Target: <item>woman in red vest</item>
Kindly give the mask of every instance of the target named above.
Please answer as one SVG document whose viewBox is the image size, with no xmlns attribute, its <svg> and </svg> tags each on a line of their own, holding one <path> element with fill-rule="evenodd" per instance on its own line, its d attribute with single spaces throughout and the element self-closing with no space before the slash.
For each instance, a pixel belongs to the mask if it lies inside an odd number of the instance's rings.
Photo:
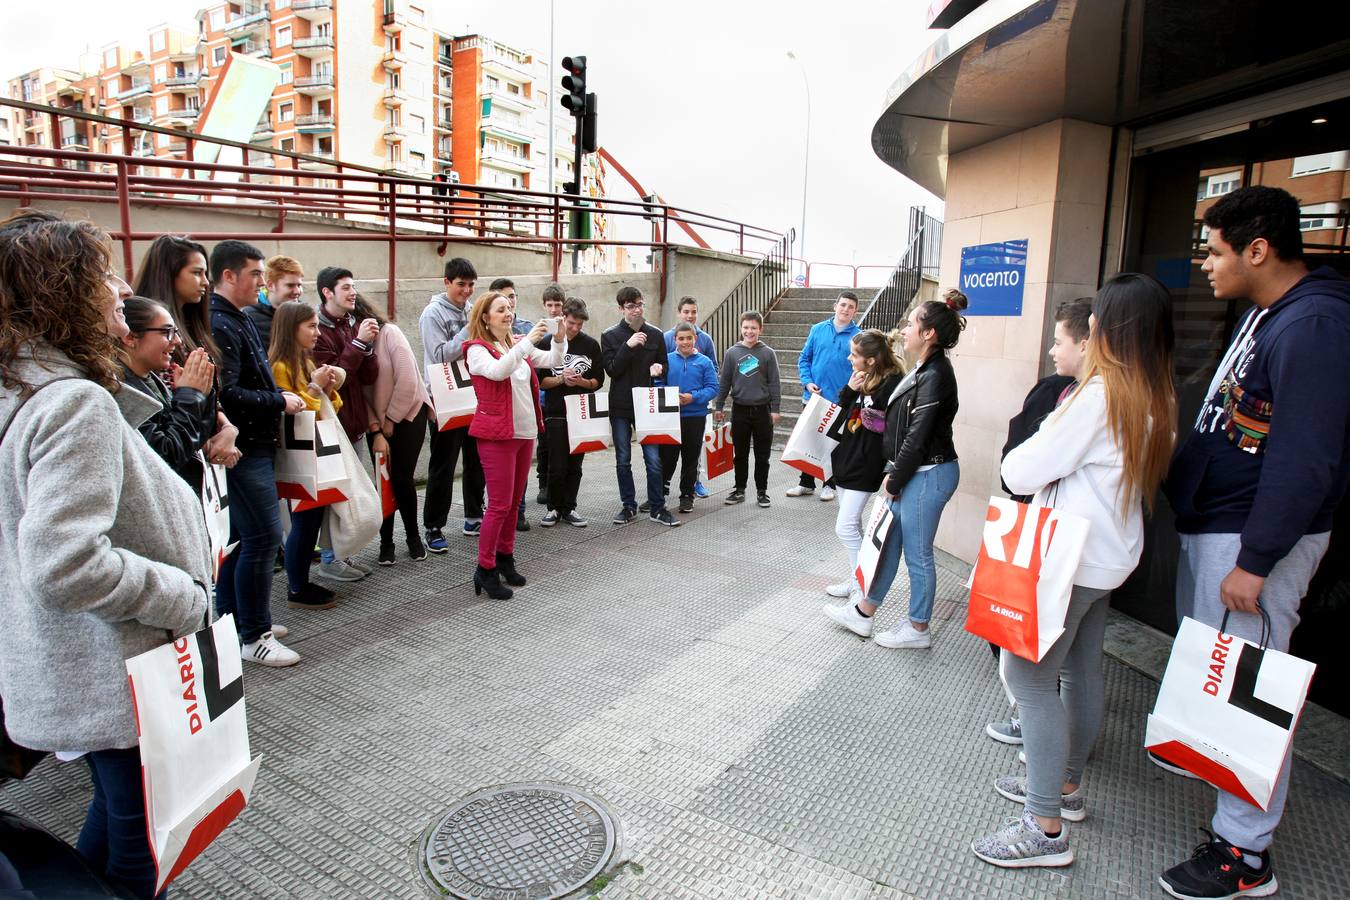
<svg viewBox="0 0 1350 900">
<path fill-rule="evenodd" d="M 513 592 L 501 583 L 519 587 L 527 582 L 514 568 L 515 512 L 524 497 L 535 440 L 544 429 L 535 369 L 561 367 L 568 347 L 561 318 L 541 320 L 523 337 L 512 334 L 514 315 L 509 298 L 490 290 L 474 300 L 464 355 L 479 403 L 468 433 L 476 438 L 487 486 L 488 502 L 479 537 L 478 565 L 474 576 L 475 594 L 485 590 L 492 599 L 509 599 Z M 544 351 L 534 345 L 553 330 L 552 350 Z"/>
</svg>

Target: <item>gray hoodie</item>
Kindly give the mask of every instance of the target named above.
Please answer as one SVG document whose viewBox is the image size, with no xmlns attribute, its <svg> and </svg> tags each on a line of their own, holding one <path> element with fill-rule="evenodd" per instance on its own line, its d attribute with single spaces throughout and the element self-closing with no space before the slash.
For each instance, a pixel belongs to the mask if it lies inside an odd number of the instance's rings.
<svg viewBox="0 0 1350 900">
<path fill-rule="evenodd" d="M 205 625 L 211 556 L 199 498 L 148 445 L 135 428 L 161 408 L 155 399 L 125 387 L 115 397 L 92 380 L 64 380 L 41 390 L 18 412 L 0 448 L 0 585 L 0 695 L 3 699 L 6 730 L 16 743 L 41 750 L 89 751 L 137 746 L 138 738 L 124 661 Z M 70 360 L 47 349 L 41 368 L 30 358 L 17 358 L 15 369 L 27 383 L 41 384 L 55 377 L 83 374 Z M 0 389 L 0 423 L 17 403 L 17 390 Z"/>
<path fill-rule="evenodd" d="M 426 379 L 426 369 L 433 365 L 454 362 L 462 356 L 464 339 L 458 335 L 467 325 L 473 301 L 467 301 L 462 308 L 451 303 L 444 292 L 432 297 L 420 316 L 419 327 L 423 350 L 423 375 Z"/>
</svg>

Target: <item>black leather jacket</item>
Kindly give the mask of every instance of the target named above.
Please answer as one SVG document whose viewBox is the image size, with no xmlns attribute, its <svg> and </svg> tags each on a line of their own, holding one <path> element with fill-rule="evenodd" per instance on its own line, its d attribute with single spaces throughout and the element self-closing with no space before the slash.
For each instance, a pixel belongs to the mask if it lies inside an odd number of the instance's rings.
<svg viewBox="0 0 1350 900">
<path fill-rule="evenodd" d="M 191 388 L 179 387 L 171 393 L 155 373 L 141 379 L 123 365 L 124 386 L 137 390 L 159 401 L 163 407 L 161 411 L 145 421 L 138 429 L 146 441 L 163 460 L 189 484 L 200 491 L 202 470 L 196 455 L 215 431 L 216 418 L 209 396 Z"/>
<path fill-rule="evenodd" d="M 955 374 L 947 354 L 939 350 L 909 373 L 893 393 L 887 408 L 884 448 L 888 458 L 886 488 L 891 494 L 899 494 L 921 465 L 937 464 L 957 459 L 952 436 L 952 423 L 959 406 Z"/>
</svg>

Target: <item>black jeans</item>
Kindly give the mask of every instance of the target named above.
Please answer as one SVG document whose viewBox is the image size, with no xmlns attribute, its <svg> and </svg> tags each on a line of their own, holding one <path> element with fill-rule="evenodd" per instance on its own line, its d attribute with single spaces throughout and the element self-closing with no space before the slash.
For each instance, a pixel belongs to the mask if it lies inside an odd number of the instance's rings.
<svg viewBox="0 0 1350 900">
<path fill-rule="evenodd" d="M 545 422 L 545 433 L 538 445 L 539 458 L 547 458 L 545 469 L 547 480 L 549 508 L 562 516 L 575 510 L 585 454 L 570 454 L 569 449 L 569 437 L 566 418 L 547 418 Z"/>
<path fill-rule="evenodd" d="M 548 440 L 542 438 L 536 442 L 536 473 L 538 482 L 541 488 L 550 483 L 549 466 L 549 461 L 551 457 L 551 449 Z M 551 420 L 546 420 L 546 429 L 550 427 L 547 423 Z M 564 445 L 564 454 L 567 449 Z"/>
<path fill-rule="evenodd" d="M 397 423 L 387 439 L 389 446 L 389 476 L 397 508 L 397 513 L 402 519 L 406 535 L 410 539 L 418 536 L 418 515 L 415 476 L 416 465 L 426 438 L 427 409 L 425 405 L 414 419 Z M 381 526 L 380 537 L 382 544 L 390 544 L 393 538 L 394 514 L 385 518 Z"/>
<path fill-rule="evenodd" d="M 681 417 L 681 445 L 661 445 L 663 480 L 668 487 L 673 479 L 676 465 L 680 463 L 680 499 L 692 498 L 694 494 L 694 485 L 698 479 L 699 457 L 702 450 L 707 415 Z"/>
<path fill-rule="evenodd" d="M 121 883 L 137 897 L 148 898 L 154 896 L 156 869 L 148 838 L 139 747 L 93 751 L 86 755 L 94 790 L 85 821 L 77 842 L 77 849 L 96 873 Z"/>
<path fill-rule="evenodd" d="M 468 426 L 442 431 L 437 431 L 435 419 L 431 416 L 428 420 L 431 440 L 427 488 L 423 514 L 426 529 L 440 529 L 445 526 L 453 497 L 453 483 L 455 468 L 462 449 L 464 458 L 463 473 L 464 510 L 466 519 L 482 519 L 486 484 L 478 455 L 476 440 L 468 434 Z"/>
<path fill-rule="evenodd" d="M 799 478 L 799 485 L 805 488 L 811 489 L 815 489 L 815 479 L 809 474 L 802 472 Z M 835 488 L 836 486 L 833 477 L 824 482 L 824 487 Z"/>
<path fill-rule="evenodd" d="M 770 463 L 770 452 L 773 435 L 773 425 L 769 405 L 747 406 L 733 403 L 731 425 L 734 455 L 735 490 L 744 491 L 747 484 L 748 465 L 752 442 L 755 456 L 754 478 L 757 492 L 766 493 Z"/>
</svg>

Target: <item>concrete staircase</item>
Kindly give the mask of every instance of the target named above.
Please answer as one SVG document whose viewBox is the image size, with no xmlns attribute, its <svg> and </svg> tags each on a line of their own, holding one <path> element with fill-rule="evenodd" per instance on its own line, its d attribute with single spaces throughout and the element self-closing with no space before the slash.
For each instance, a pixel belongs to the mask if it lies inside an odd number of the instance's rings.
<svg viewBox="0 0 1350 900">
<path fill-rule="evenodd" d="M 776 352 L 782 383 L 781 419 L 775 431 L 774 447 L 784 444 L 803 408 L 802 397 L 803 386 L 798 373 L 798 358 L 812 326 L 832 316 L 834 303 L 841 290 L 837 288 L 789 288 L 768 316 L 761 339 Z M 864 305 L 876 291 L 859 289 L 858 293 Z"/>
</svg>

